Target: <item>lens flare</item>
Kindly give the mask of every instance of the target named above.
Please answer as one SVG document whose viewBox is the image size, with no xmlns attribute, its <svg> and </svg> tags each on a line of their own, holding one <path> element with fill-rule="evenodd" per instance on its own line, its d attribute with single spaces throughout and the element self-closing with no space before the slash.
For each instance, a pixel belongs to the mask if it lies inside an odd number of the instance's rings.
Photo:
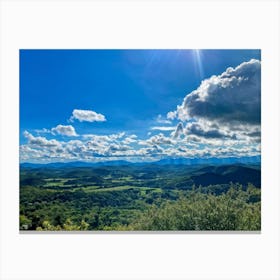
<svg viewBox="0 0 280 280">
<path fill-rule="evenodd" d="M 204 72 L 202 60 L 202 55 L 201 50 L 197 49 L 196 49 L 194 50 L 193 51 L 193 55 L 195 67 L 199 75 L 199 78 L 202 80 L 204 77 Z"/>
</svg>

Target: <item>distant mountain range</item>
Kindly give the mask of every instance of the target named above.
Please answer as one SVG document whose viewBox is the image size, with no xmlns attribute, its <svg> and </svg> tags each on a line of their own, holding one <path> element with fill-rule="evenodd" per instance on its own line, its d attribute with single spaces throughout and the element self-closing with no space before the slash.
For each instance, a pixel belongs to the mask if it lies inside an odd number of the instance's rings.
<svg viewBox="0 0 280 280">
<path fill-rule="evenodd" d="M 21 163 L 20 166 L 24 168 L 37 168 L 44 167 L 53 168 L 76 167 L 82 167 L 105 166 L 113 166 L 136 165 L 144 165 L 148 164 L 161 165 L 200 165 L 209 164 L 214 165 L 237 164 L 235 163 L 244 164 L 261 164 L 261 156 L 253 156 L 251 157 L 245 157 L 237 158 L 239 157 L 218 158 L 214 157 L 210 158 L 171 158 L 163 159 L 158 161 L 150 162 L 131 162 L 123 160 L 110 161 L 96 162 L 85 162 L 81 161 L 65 162 L 57 162 L 44 164 L 34 163 Z"/>
<path fill-rule="evenodd" d="M 238 163 L 247 164 L 260 163 L 261 161 L 261 157 L 259 156 L 254 156 L 250 157 L 244 157 L 238 158 L 238 157 L 218 158 L 214 157 L 210 158 L 183 158 L 173 159 L 171 158 L 167 159 L 163 159 L 157 162 L 156 163 L 156 164 L 165 165 L 173 164 L 180 165 L 180 164 L 184 165 L 188 165 L 209 164 L 219 164 L 217 165 L 224 164 L 229 164 Z"/>
</svg>

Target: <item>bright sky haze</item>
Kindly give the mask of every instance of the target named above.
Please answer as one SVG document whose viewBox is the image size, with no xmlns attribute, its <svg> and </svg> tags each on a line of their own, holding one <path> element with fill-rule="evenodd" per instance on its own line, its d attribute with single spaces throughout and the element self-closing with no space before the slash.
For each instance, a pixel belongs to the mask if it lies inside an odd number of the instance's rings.
<svg viewBox="0 0 280 280">
<path fill-rule="evenodd" d="M 134 161 L 149 161 L 172 158 L 244 157 L 260 155 L 261 59 L 260 50 L 20 50 L 20 162 L 50 162 L 123 160 Z"/>
</svg>

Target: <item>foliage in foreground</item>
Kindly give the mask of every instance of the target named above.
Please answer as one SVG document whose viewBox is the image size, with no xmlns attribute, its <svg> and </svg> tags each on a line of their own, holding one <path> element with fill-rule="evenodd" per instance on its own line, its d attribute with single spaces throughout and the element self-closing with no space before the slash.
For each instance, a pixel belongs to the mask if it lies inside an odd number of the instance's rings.
<svg viewBox="0 0 280 280">
<path fill-rule="evenodd" d="M 261 213 L 260 190 L 250 185 L 246 191 L 239 189 L 230 188 L 228 192 L 224 194 L 216 196 L 212 194 L 207 194 L 196 191 L 189 192 L 187 196 L 181 197 L 176 202 L 168 201 L 164 202 L 160 207 L 152 207 L 140 217 L 138 221 L 129 226 L 131 230 L 182 230 L 261 230 Z"/>
<path fill-rule="evenodd" d="M 54 205 L 48 203 L 41 210 L 41 207 L 30 215 L 25 216 L 23 212 L 20 218 L 20 225 L 21 229 L 27 229 L 36 225 L 34 229 L 39 230 L 53 231 L 66 230 L 72 231 L 83 230 L 133 230 L 137 231 L 190 230 L 261 230 L 261 190 L 250 184 L 245 188 L 238 184 L 232 184 L 228 191 L 218 195 L 211 192 L 212 187 L 206 188 L 199 188 L 188 191 L 180 191 L 179 198 L 173 199 L 169 199 L 162 197 L 158 197 L 150 204 L 145 202 L 139 196 L 135 196 L 136 193 L 129 191 L 115 192 L 115 194 L 120 194 L 122 198 L 121 202 L 116 203 L 116 198 L 106 205 L 102 207 L 92 207 L 90 201 L 85 200 L 89 196 L 80 196 L 76 198 L 72 197 L 68 206 L 67 201 L 61 202 Z M 122 205 L 126 203 L 124 209 Z M 35 208 L 40 205 L 35 204 Z M 75 205 L 80 208 L 74 208 Z"/>
</svg>

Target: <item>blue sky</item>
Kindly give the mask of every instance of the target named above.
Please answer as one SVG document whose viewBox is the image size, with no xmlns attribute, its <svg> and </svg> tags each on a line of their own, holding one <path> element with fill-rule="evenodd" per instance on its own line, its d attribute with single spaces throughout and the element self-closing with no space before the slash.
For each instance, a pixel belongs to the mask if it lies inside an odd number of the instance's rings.
<svg viewBox="0 0 280 280">
<path fill-rule="evenodd" d="M 219 157 L 260 155 L 260 50 L 20 50 L 20 158 L 22 162 L 44 162 L 82 160 L 93 161 L 123 159 L 134 161 L 156 160 L 168 157 Z"/>
</svg>

